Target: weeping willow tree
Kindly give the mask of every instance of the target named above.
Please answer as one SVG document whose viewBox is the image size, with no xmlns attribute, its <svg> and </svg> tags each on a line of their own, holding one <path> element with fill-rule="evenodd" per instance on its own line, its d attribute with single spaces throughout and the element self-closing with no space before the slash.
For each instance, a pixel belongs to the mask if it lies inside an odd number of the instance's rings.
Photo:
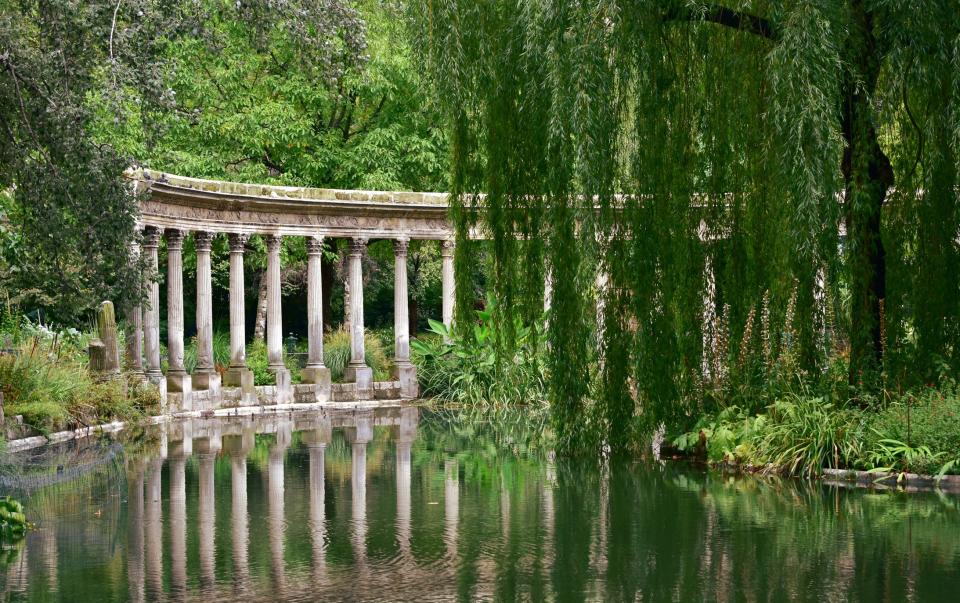
<svg viewBox="0 0 960 603">
<path fill-rule="evenodd" d="M 412 8 L 420 49 L 450 118 L 453 148 L 452 189 L 458 234 L 457 262 L 465 266 L 472 249 L 465 236 L 473 226 L 486 230 L 493 243 L 492 282 L 498 308 L 530 318 L 541 308 L 545 274 L 552 280 L 549 350 L 553 371 L 550 398 L 560 442 L 570 450 L 588 445 L 596 432 L 615 450 L 627 446 L 637 423 L 647 427 L 694 413 L 690 396 L 719 375 L 768 366 L 789 353 L 801 374 L 815 378 L 835 352 L 848 360 L 850 391 L 873 393 L 883 386 L 907 386 L 960 366 L 960 282 L 958 164 L 960 145 L 960 3 L 956 0 L 732 1 L 725 4 L 680 0 L 432 0 Z M 458 316 L 472 303 L 468 287 L 458 287 Z M 499 345 L 511 346 L 510 321 L 500 316 L 504 329 Z"/>
</svg>

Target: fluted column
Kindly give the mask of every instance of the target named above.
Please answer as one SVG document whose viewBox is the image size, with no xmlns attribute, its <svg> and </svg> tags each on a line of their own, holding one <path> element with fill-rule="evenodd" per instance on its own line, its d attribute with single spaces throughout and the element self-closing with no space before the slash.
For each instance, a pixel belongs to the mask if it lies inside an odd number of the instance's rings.
<svg viewBox="0 0 960 603">
<path fill-rule="evenodd" d="M 193 234 L 197 257 L 197 287 L 196 314 L 197 336 L 197 364 L 193 376 L 193 389 L 218 391 L 220 387 L 220 378 L 214 366 L 213 347 L 213 321 L 211 269 L 211 252 L 213 237 L 213 233 L 201 231 Z"/>
<path fill-rule="evenodd" d="M 322 263 L 323 237 L 318 235 L 306 238 L 306 243 L 308 258 L 307 310 L 308 316 L 308 353 L 307 366 L 301 371 L 301 381 L 306 384 L 314 384 L 315 386 L 311 400 L 317 402 L 326 402 L 330 396 L 330 371 L 324 364 L 323 353 L 323 318 Z"/>
<path fill-rule="evenodd" d="M 414 398 L 418 396 L 418 386 L 416 368 L 410 363 L 409 330 L 409 305 L 407 266 L 407 259 L 409 239 L 401 238 L 394 241 L 395 261 L 395 275 L 394 298 L 395 310 L 394 317 L 395 339 L 395 364 L 394 373 L 400 384 L 401 397 Z"/>
<path fill-rule="evenodd" d="M 367 242 L 365 238 L 351 238 L 349 261 L 350 308 L 351 326 L 351 360 L 344 372 L 344 379 L 349 382 L 355 382 L 357 389 L 357 398 L 361 400 L 372 398 L 373 377 L 372 370 L 365 362 L 363 295 L 362 254 Z"/>
<path fill-rule="evenodd" d="M 160 231 L 157 227 L 147 226 L 144 231 L 144 248 L 146 256 L 146 266 L 148 273 L 147 294 L 147 306 L 144 313 L 144 337 L 146 361 L 146 376 L 153 382 L 158 384 L 164 381 L 161 366 L 159 332 L 159 298 L 158 251 L 160 235 Z M 162 396 L 162 403 L 166 403 L 165 396 Z"/>
<path fill-rule="evenodd" d="M 183 302 L 182 263 L 183 230 L 167 229 L 166 234 L 168 253 L 168 304 L 167 320 L 168 326 L 168 366 L 167 381 L 168 393 L 182 394 L 180 410 L 190 410 L 192 406 L 192 383 L 184 367 L 184 325 Z"/>
<path fill-rule="evenodd" d="M 281 277 L 280 250 L 282 239 L 281 235 L 268 235 L 266 239 L 267 251 L 267 338 L 268 368 L 275 376 L 277 390 L 275 403 L 286 403 L 292 399 L 290 373 L 284 365 L 282 347 Z"/>
<path fill-rule="evenodd" d="M 230 254 L 230 340 L 231 358 L 229 367 L 223 378 L 223 384 L 230 387 L 239 387 L 241 391 L 241 405 L 255 404 L 257 400 L 253 373 L 247 368 L 245 354 L 245 308 L 244 257 L 245 247 L 249 235 L 233 233 L 229 236 Z"/>
<path fill-rule="evenodd" d="M 454 241 L 450 240 L 443 240 L 441 252 L 442 260 L 442 319 L 443 323 L 448 329 L 452 327 L 455 297 L 454 258 Z"/>
<path fill-rule="evenodd" d="M 145 374 L 143 363 L 143 314 L 141 305 L 137 304 L 130 309 L 127 313 L 126 336 L 126 362 L 127 370 L 136 377 L 144 378 Z"/>
</svg>

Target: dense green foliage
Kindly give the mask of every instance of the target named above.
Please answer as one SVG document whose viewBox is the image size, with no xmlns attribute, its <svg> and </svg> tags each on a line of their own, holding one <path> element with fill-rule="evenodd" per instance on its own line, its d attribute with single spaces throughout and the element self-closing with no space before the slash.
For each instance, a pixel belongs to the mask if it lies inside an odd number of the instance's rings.
<svg viewBox="0 0 960 603">
<path fill-rule="evenodd" d="M 28 522 L 24 513 L 22 504 L 8 496 L 0 497 L 0 542 L 12 542 L 20 539 L 24 537 L 28 526 Z"/>
<path fill-rule="evenodd" d="M 441 323 L 430 320 L 431 332 L 411 341 L 411 349 L 418 373 L 422 396 L 435 398 L 441 401 L 459 403 L 474 407 L 521 405 L 539 405 L 546 400 L 547 375 L 543 348 L 546 344 L 542 330 L 523 326 L 517 318 L 513 324 L 515 343 L 512 357 L 506 358 L 499 356 L 494 345 L 494 330 L 493 315 L 496 305 L 489 299 L 487 308 L 476 312 L 477 319 L 469 331 L 452 333 Z"/>
<path fill-rule="evenodd" d="M 679 1 L 573 3 L 549 0 L 441 0 L 412 6 L 417 39 L 451 124 L 458 267 L 467 265 L 471 245 L 461 244 L 471 223 L 480 222 L 493 238 L 492 287 L 500 306 L 498 345 L 510 357 L 514 317 L 529 319 L 541 308 L 545 272 L 552 275 L 553 303 L 549 325 L 550 398 L 560 446 L 569 451 L 609 443 L 615 451 L 630 446 L 634 427 L 648 432 L 662 421 L 681 425 L 714 408 L 710 393 L 738 382 L 744 395 L 768 382 L 786 361 L 801 381 L 815 380 L 839 356 L 849 384 L 834 403 L 871 404 L 880 388 L 908 388 L 960 369 L 960 315 L 958 154 L 960 147 L 960 3 L 862 0 L 716 3 Z M 599 438 L 584 431 L 584 414 L 599 416 Z M 458 314 L 466 317 L 472 300 L 467 293 L 458 297 Z M 592 318 L 601 307 L 602 325 Z"/>
</svg>

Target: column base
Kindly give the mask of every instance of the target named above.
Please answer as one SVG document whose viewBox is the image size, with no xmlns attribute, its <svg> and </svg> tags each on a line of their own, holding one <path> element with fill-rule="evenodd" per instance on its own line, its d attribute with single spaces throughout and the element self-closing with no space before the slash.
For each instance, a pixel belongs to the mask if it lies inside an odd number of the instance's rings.
<svg viewBox="0 0 960 603">
<path fill-rule="evenodd" d="M 221 377 L 214 369 L 197 369 L 192 376 L 192 386 L 194 390 L 210 390 L 215 392 L 220 390 L 221 384 Z"/>
<path fill-rule="evenodd" d="M 415 366 L 407 362 L 408 363 L 396 365 L 394 369 L 394 375 L 399 382 L 400 392 L 401 397 L 412 399 L 417 398 L 419 394 L 419 386 L 417 376 L 417 371 Z"/>
<path fill-rule="evenodd" d="M 371 368 L 364 364 L 359 364 L 355 365 L 351 364 L 344 369 L 344 380 L 347 382 L 352 382 L 356 383 L 357 393 L 358 400 L 368 400 L 373 398 L 373 372 Z"/>
<path fill-rule="evenodd" d="M 223 377 L 223 386 L 230 387 L 238 387 L 241 391 L 241 404 L 256 404 L 257 400 L 257 394 L 255 388 L 254 374 L 247 368 L 242 366 L 229 368 Z"/>
<path fill-rule="evenodd" d="M 167 394 L 179 394 L 180 401 L 179 408 L 170 408 L 171 412 L 192 410 L 192 383 L 191 376 L 185 372 L 169 372 L 166 378 Z"/>
<path fill-rule="evenodd" d="M 293 401 L 293 392 L 291 374 L 289 370 L 285 368 L 268 369 L 274 374 L 276 387 L 276 391 L 275 404 L 286 404 Z"/>
<path fill-rule="evenodd" d="M 331 374 L 330 369 L 324 366 L 314 367 L 309 366 L 301 370 L 301 382 L 305 384 L 313 385 L 315 394 L 316 402 L 321 403 L 329 401 L 331 388 Z"/>
</svg>

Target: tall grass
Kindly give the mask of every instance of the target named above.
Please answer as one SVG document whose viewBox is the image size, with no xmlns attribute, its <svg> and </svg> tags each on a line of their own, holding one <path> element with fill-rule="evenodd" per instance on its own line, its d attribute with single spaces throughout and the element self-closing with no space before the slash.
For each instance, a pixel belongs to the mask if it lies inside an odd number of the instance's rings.
<svg viewBox="0 0 960 603">
<path fill-rule="evenodd" d="M 342 382 L 345 367 L 350 363 L 350 334 L 341 329 L 326 334 L 324 338 L 324 364 L 331 370 L 331 379 L 335 382 Z M 374 380 L 381 381 L 390 380 L 393 364 L 387 355 L 381 340 L 369 331 L 365 336 L 365 363 L 374 370 Z M 247 365 L 254 374 L 255 385 L 266 385 L 274 383 L 274 378 L 268 367 L 267 351 L 265 343 L 261 340 L 256 340 L 247 346 Z M 284 354 L 287 368 L 291 371 L 294 382 L 299 381 L 300 368 Z"/>
<path fill-rule="evenodd" d="M 159 397 L 154 388 L 142 386 L 135 382 L 129 383 L 119 380 L 100 383 L 93 380 L 89 373 L 85 362 L 70 354 L 59 353 L 57 340 L 47 341 L 38 336 L 21 344 L 14 354 L 0 356 L 0 389 L 4 393 L 5 415 L 22 415 L 26 424 L 44 433 L 65 429 L 96 424 L 111 420 L 136 420 L 159 410 Z"/>
</svg>

